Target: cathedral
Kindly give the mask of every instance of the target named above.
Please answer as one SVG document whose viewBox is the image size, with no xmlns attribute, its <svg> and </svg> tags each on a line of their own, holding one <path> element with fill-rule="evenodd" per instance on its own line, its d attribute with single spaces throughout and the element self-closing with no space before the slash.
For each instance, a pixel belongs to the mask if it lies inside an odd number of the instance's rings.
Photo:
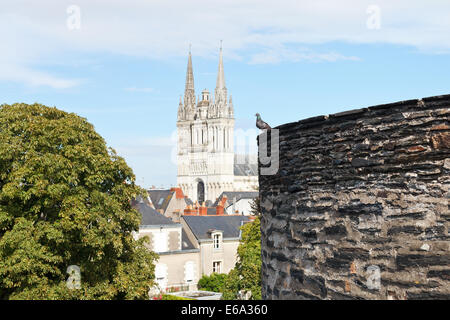
<svg viewBox="0 0 450 320">
<path fill-rule="evenodd" d="M 200 97 L 196 98 L 194 83 L 194 78 L 191 52 L 189 52 L 184 97 L 179 103 L 177 125 L 178 138 L 177 161 L 177 184 L 189 198 L 202 204 L 209 201 L 213 202 L 224 192 L 254 191 L 258 189 L 258 181 L 256 160 L 251 161 L 249 156 L 236 156 L 234 150 L 234 109 L 231 94 L 228 98 L 224 72 L 222 48 L 220 48 L 219 62 L 216 86 L 213 97 L 207 89 L 203 89 Z"/>
</svg>

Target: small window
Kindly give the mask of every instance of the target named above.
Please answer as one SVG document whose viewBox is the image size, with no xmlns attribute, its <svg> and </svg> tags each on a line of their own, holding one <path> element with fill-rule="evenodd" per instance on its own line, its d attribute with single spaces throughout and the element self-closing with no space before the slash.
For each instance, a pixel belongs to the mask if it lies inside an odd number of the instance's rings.
<svg viewBox="0 0 450 320">
<path fill-rule="evenodd" d="M 214 261 L 213 264 L 213 272 L 216 273 L 221 273 L 221 261 Z"/>
</svg>

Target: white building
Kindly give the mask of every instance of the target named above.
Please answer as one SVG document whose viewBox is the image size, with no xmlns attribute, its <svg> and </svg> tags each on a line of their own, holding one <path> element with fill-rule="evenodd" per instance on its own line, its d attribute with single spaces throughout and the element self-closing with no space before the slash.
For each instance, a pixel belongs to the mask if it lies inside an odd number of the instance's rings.
<svg viewBox="0 0 450 320">
<path fill-rule="evenodd" d="M 248 162 L 244 163 L 236 163 L 234 148 L 234 110 L 231 95 L 228 97 L 225 81 L 222 52 L 221 47 L 216 87 L 213 98 L 208 90 L 202 90 L 201 100 L 196 100 L 191 52 L 189 54 L 184 97 L 184 101 L 180 99 L 177 124 L 178 132 L 178 152 L 177 159 L 178 165 L 177 184 L 189 198 L 200 203 L 210 199 L 213 203 L 223 191 L 255 191 L 258 187 L 257 164 Z"/>
</svg>

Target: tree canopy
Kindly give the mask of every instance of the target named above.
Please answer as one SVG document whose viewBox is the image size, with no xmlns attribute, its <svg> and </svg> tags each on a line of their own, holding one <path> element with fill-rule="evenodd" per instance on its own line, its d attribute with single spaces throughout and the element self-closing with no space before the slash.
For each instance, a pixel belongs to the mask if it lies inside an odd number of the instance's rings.
<svg viewBox="0 0 450 320">
<path fill-rule="evenodd" d="M 135 185 L 135 176 L 124 160 L 112 149 L 107 147 L 104 140 L 85 119 L 74 114 L 37 104 L 21 104 L 7 105 L 0 105 L 0 299 L 148 299 L 148 290 L 153 284 L 155 254 L 147 250 L 143 244 L 144 239 L 134 240 L 132 232 L 138 230 L 141 218 L 139 213 L 131 207 L 131 200 L 144 191 Z M 68 266 L 79 266 L 81 278 L 81 289 L 69 289 L 66 283 Z"/>
<path fill-rule="evenodd" d="M 251 203 L 252 215 L 256 216 L 253 222 L 245 224 L 241 227 L 242 233 L 240 243 L 237 250 L 238 257 L 235 268 L 230 271 L 227 277 L 223 291 L 223 299 L 237 299 L 240 291 L 243 294 L 250 292 L 251 294 L 250 299 L 257 300 L 261 300 L 261 241 L 260 218 L 259 198 L 257 198 Z"/>
</svg>

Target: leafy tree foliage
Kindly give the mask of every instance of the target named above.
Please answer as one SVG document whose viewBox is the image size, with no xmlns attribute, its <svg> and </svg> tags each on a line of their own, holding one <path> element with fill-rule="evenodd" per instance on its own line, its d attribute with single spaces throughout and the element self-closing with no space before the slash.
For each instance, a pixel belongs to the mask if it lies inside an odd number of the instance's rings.
<svg viewBox="0 0 450 320">
<path fill-rule="evenodd" d="M 261 242 L 260 219 L 258 215 L 253 222 L 245 224 L 241 227 L 242 233 L 242 238 L 237 250 L 238 258 L 235 268 L 230 271 L 226 280 L 223 292 L 223 299 L 239 299 L 239 292 L 244 293 L 251 292 L 251 296 L 250 299 L 257 300 L 261 300 Z"/>
<path fill-rule="evenodd" d="M 198 282 L 198 287 L 200 290 L 216 292 L 222 292 L 226 281 L 227 281 L 227 274 L 212 273 L 210 276 L 204 275 L 202 277 Z"/>
<path fill-rule="evenodd" d="M 252 202 L 250 204 L 250 211 L 251 215 L 256 216 L 260 216 L 261 212 L 260 203 L 260 198 L 258 197 L 256 198 L 254 198 Z"/>
<path fill-rule="evenodd" d="M 141 215 L 131 207 L 131 200 L 144 191 L 135 185 L 135 176 L 125 162 L 113 149 L 107 148 L 104 140 L 85 119 L 74 114 L 41 105 L 14 104 L 0 106 L 0 299 L 147 299 L 149 287 L 153 285 L 155 254 L 148 251 L 144 246 L 143 239 L 137 241 L 133 239 L 132 232 L 138 230 Z M 70 265 L 79 266 L 81 273 L 81 289 L 70 289 L 65 285 L 69 276 L 66 272 Z"/>
</svg>

